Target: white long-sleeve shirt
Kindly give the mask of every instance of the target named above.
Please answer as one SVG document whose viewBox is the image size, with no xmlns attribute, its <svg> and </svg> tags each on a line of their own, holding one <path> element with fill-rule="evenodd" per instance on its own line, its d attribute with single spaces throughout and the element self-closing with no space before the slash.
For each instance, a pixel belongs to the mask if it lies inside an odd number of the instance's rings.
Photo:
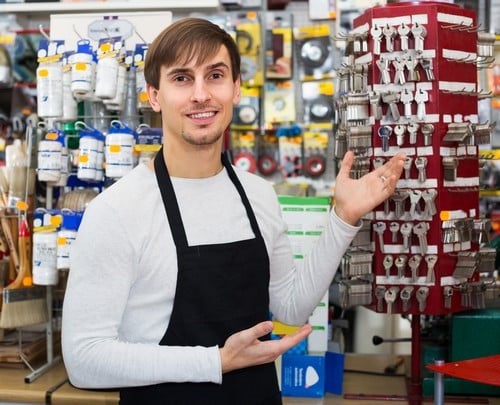
<svg viewBox="0 0 500 405">
<path fill-rule="evenodd" d="M 165 382 L 222 382 L 219 347 L 175 347 L 158 345 L 168 326 L 176 288 L 177 268 L 176 250 L 154 172 L 145 165 L 139 165 L 133 171 L 96 197 L 87 208 L 71 253 L 71 267 L 63 306 L 62 341 L 63 357 L 70 381 L 76 386 L 84 388 L 106 388 L 147 385 Z M 270 183 L 259 177 L 235 168 L 255 213 L 270 258 L 270 310 L 276 318 L 287 324 L 298 325 L 305 322 L 329 287 L 343 254 L 359 228 L 344 223 L 332 211 L 328 225 L 313 249 L 299 265 L 295 264 L 276 194 Z M 247 239 L 253 236 L 246 212 L 236 189 L 224 170 L 217 175 L 202 179 L 172 178 L 189 245 L 212 244 Z"/>
</svg>

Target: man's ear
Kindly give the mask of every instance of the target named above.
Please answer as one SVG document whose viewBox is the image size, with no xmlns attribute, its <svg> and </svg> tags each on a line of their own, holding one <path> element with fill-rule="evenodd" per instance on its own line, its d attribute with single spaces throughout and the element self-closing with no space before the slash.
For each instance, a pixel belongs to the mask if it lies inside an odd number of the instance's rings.
<svg viewBox="0 0 500 405">
<path fill-rule="evenodd" d="M 146 89 L 148 96 L 149 102 L 152 108 L 155 112 L 161 112 L 161 108 L 158 99 L 158 90 L 153 87 L 148 83 L 146 83 Z"/>
<path fill-rule="evenodd" d="M 241 95 L 241 76 L 238 76 L 238 77 L 234 83 L 234 87 L 233 94 L 234 92 L 233 100 L 233 104 L 235 105 L 239 104 Z"/>
</svg>

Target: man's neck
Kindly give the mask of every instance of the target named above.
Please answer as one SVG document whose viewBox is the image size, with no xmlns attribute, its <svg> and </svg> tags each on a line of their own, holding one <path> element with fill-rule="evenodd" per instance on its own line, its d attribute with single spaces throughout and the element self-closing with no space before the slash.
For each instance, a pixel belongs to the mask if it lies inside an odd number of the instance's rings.
<svg viewBox="0 0 500 405">
<path fill-rule="evenodd" d="M 169 175 L 173 177 L 186 178 L 204 178 L 211 177 L 219 173 L 223 167 L 221 160 L 221 152 L 218 147 L 214 147 L 203 149 L 201 148 L 195 151 L 188 151 L 190 152 L 176 150 L 174 151 L 169 151 L 167 147 L 164 146 L 163 152 L 165 161 L 168 169 Z M 151 161 L 148 166 L 154 170 L 153 160 Z"/>
</svg>

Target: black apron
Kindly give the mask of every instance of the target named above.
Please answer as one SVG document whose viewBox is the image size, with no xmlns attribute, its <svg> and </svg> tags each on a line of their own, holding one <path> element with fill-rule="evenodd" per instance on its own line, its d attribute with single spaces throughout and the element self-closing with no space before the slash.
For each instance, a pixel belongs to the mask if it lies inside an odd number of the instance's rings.
<svg viewBox="0 0 500 405">
<path fill-rule="evenodd" d="M 222 161 L 231 180 L 240 194 L 255 236 L 251 239 L 221 244 L 189 246 L 174 191 L 161 150 L 155 157 L 154 166 L 164 205 L 177 251 L 178 275 L 175 297 L 170 322 L 159 345 L 180 346 L 223 346 L 227 338 L 234 333 L 269 319 L 269 260 L 265 244 L 252 209 L 243 188 L 226 156 L 222 155 Z M 124 388 L 120 390 L 120 405 L 155 405 L 178 404 L 193 405 L 197 404 L 218 405 L 262 404 L 273 405 L 282 403 L 274 362 L 223 374 L 222 384 L 206 383 L 166 383 L 141 387 Z M 203 196 L 200 196 L 200 209 L 203 209 Z M 269 334 L 261 340 L 270 339 Z"/>
</svg>

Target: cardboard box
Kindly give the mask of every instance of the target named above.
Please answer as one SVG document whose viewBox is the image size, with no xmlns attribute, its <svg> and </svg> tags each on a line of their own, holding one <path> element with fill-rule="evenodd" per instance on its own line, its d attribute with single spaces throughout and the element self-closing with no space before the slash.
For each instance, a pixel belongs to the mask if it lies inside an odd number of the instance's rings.
<svg viewBox="0 0 500 405">
<path fill-rule="evenodd" d="M 325 356 L 307 355 L 284 355 L 282 357 L 282 364 L 281 383 L 282 395 L 286 396 L 307 397 L 323 397 L 325 393 Z"/>
<path fill-rule="evenodd" d="M 326 372 L 325 383 L 325 390 L 326 392 L 338 395 L 342 395 L 343 391 L 343 386 L 344 364 L 345 355 L 342 353 L 330 352 L 326 352 L 325 357 L 325 368 Z"/>
<path fill-rule="evenodd" d="M 311 315 L 308 320 L 312 327 L 313 331 L 308 337 L 308 345 L 307 347 L 308 353 L 317 352 L 326 352 L 328 349 L 328 317 L 329 315 L 328 290 L 322 299 Z"/>
</svg>

